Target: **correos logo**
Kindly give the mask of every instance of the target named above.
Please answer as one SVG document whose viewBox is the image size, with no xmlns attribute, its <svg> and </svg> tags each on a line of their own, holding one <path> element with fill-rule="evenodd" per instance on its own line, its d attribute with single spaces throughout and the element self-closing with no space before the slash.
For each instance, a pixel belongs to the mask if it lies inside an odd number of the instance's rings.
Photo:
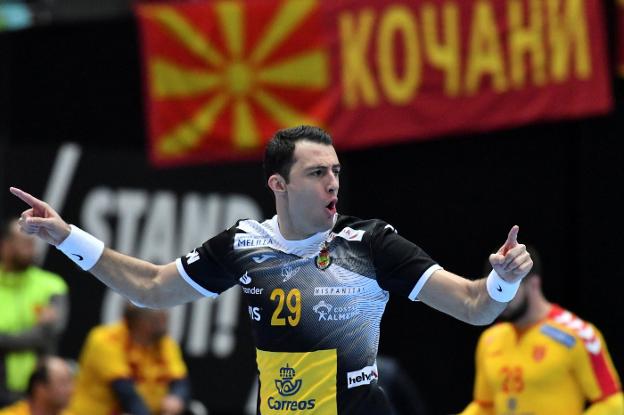
<svg viewBox="0 0 624 415">
<path fill-rule="evenodd" d="M 279 373 L 280 379 L 275 379 L 275 385 L 280 396 L 287 397 L 291 397 L 299 392 L 303 383 L 302 379 L 295 379 L 296 375 L 296 370 L 288 365 L 288 362 L 286 366 L 281 368 Z M 316 399 L 303 400 L 299 401 L 295 400 L 286 400 L 276 399 L 272 396 L 268 398 L 268 404 L 269 408 L 276 410 L 292 411 L 293 410 L 304 410 L 313 409 L 316 403 Z"/>
<path fill-rule="evenodd" d="M 302 380 L 300 379 L 296 380 L 293 384 L 293 379 L 295 376 L 296 372 L 294 368 L 290 368 L 288 364 L 285 365 L 287 366 L 280 369 L 280 375 L 281 379 L 275 379 L 275 383 L 277 388 L 280 395 L 285 396 L 291 396 L 297 393 L 300 389 L 302 384 Z"/>
</svg>

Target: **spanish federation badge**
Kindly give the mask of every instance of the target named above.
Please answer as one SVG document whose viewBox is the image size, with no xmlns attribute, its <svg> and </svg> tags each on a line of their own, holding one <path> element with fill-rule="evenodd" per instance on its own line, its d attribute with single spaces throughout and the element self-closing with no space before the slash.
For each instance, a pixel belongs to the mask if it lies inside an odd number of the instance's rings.
<svg viewBox="0 0 624 415">
<path fill-rule="evenodd" d="M 316 267 L 322 270 L 326 269 L 330 266 L 331 262 L 331 258 L 329 254 L 329 250 L 327 242 L 324 242 L 322 247 L 317 257 L 316 258 Z"/>
</svg>

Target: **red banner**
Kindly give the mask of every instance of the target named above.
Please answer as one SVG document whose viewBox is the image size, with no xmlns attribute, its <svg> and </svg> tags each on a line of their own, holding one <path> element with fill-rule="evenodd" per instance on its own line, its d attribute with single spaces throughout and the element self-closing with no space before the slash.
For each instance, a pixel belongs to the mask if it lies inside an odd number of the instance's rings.
<svg viewBox="0 0 624 415">
<path fill-rule="evenodd" d="M 513 126 L 535 121 L 585 116 L 607 112 L 612 104 L 606 56 L 606 44 L 600 0 L 496 0 L 456 1 L 343 0 L 335 3 L 312 0 L 228 0 L 185 3 L 141 5 L 137 9 L 142 47 L 151 160 L 159 165 L 258 158 L 266 141 L 276 129 L 308 122 L 329 129 L 339 150 Z"/>
</svg>

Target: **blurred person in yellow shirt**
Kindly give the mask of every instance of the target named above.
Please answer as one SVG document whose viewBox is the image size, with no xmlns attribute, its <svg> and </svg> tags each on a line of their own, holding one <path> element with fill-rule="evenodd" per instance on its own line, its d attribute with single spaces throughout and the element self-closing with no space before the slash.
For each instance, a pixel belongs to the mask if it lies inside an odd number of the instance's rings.
<svg viewBox="0 0 624 415">
<path fill-rule="evenodd" d="M 106 415 L 126 413 L 134 415 L 178 415 L 183 413 L 190 394 L 190 390 L 186 367 L 183 361 L 180 349 L 176 342 L 166 334 L 167 326 L 167 311 L 142 308 L 127 304 L 123 320 L 113 324 L 97 326 L 89 334 L 81 353 L 75 391 L 66 415 Z"/>
<path fill-rule="evenodd" d="M 41 359 L 30 376 L 27 389 L 27 395 L 25 399 L 17 402 L 10 406 L 0 410 L 0 415 L 59 415 L 69 402 L 74 387 L 73 372 L 69 364 L 64 360 L 58 357 L 49 356 Z"/>
<path fill-rule="evenodd" d="M 487 329 L 480 337 L 476 353 L 476 374 L 473 401 L 460 415 L 624 415 L 624 400 L 619 379 L 614 367 L 602 334 L 594 325 L 583 320 L 569 311 L 549 302 L 544 296 L 541 286 L 541 263 L 537 252 L 532 247 L 528 249 L 534 264 L 532 270 L 524 279 L 516 296 L 508 305 L 501 315 L 503 321 Z"/>
<path fill-rule="evenodd" d="M 24 397 L 30 375 L 33 371 L 40 356 L 54 354 L 58 340 L 66 325 L 69 303 L 67 286 L 62 277 L 33 265 L 35 254 L 35 238 L 20 232 L 17 220 L 9 220 L 0 224 L 0 407 L 8 405 Z"/>
</svg>

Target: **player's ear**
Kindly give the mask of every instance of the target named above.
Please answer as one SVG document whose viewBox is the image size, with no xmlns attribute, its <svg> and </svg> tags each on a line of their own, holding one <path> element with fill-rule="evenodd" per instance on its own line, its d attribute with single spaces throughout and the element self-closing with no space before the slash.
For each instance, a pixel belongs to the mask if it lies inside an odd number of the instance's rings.
<svg viewBox="0 0 624 415">
<path fill-rule="evenodd" d="M 286 181 L 280 174 L 276 173 L 272 175 L 271 175 L 268 180 L 268 186 L 273 192 L 278 193 L 282 193 L 286 192 Z"/>
</svg>

